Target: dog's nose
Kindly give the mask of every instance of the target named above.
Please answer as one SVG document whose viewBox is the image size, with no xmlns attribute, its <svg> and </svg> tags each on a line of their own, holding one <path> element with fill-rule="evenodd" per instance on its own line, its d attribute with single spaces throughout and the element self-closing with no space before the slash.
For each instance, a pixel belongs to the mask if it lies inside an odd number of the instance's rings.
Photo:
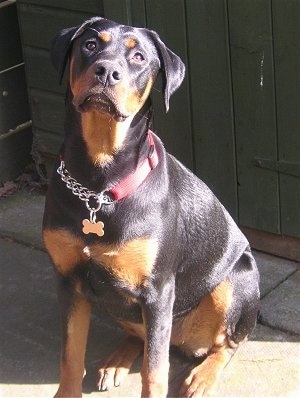
<svg viewBox="0 0 300 398">
<path fill-rule="evenodd" d="M 122 75 L 120 66 L 116 65 L 115 63 L 109 62 L 103 62 L 97 66 L 96 71 L 96 75 L 100 82 L 105 85 L 111 85 L 111 86 L 115 85 L 121 81 L 122 79 Z"/>
</svg>

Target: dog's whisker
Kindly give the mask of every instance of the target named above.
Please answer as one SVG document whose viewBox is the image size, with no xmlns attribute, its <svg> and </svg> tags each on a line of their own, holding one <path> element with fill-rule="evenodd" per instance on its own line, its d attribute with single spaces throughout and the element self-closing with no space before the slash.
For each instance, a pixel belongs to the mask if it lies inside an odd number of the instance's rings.
<svg viewBox="0 0 300 398">
<path fill-rule="evenodd" d="M 137 112 L 137 116 L 138 115 L 142 118 L 148 120 L 152 119 L 151 118 L 139 112 Z"/>
<path fill-rule="evenodd" d="M 159 93 L 163 93 L 161 92 L 163 91 L 155 87 L 154 88 L 153 86 L 152 91 L 155 91 Z"/>
</svg>

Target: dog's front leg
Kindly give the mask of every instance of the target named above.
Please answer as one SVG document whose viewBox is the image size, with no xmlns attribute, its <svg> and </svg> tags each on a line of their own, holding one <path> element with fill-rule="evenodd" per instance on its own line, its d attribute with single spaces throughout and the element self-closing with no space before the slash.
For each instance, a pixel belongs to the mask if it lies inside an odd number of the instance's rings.
<svg viewBox="0 0 300 398">
<path fill-rule="evenodd" d="M 60 385 L 55 397 L 82 397 L 82 381 L 84 374 L 84 361 L 87 338 L 89 328 L 91 309 L 89 302 L 80 294 L 76 290 L 76 282 L 68 278 L 59 278 L 58 294 L 61 308 L 62 322 L 62 340 L 61 363 L 61 368 Z"/>
<path fill-rule="evenodd" d="M 142 371 L 142 398 L 161 398 L 166 397 L 168 389 L 169 355 L 169 348 L 172 325 L 172 314 L 174 298 L 175 283 L 173 277 L 172 280 L 167 282 L 159 291 L 149 295 L 143 304 L 143 316 L 146 329 L 146 337 L 144 351 L 144 355 Z"/>
</svg>

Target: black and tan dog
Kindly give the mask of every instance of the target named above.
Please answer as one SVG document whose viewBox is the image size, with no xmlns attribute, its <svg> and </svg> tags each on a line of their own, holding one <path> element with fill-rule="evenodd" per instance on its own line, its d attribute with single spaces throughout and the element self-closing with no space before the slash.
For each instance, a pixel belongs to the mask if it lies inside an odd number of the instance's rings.
<svg viewBox="0 0 300 398">
<path fill-rule="evenodd" d="M 184 75 L 184 66 L 179 57 L 168 49 L 154 31 L 121 25 L 96 16 L 79 26 L 63 30 L 55 38 L 52 49 L 52 59 L 62 78 L 65 67 L 69 62 L 69 84 L 66 97 L 65 138 L 58 163 L 58 170 L 54 173 L 47 196 L 43 230 L 44 242 L 54 264 L 58 277 L 63 329 L 63 343 L 61 359 L 61 379 L 57 397 L 81 397 L 85 351 L 92 304 L 100 306 L 119 322 L 129 335 L 120 348 L 107 359 L 99 371 L 98 387 L 101 391 L 119 385 L 139 353 L 143 351 L 142 382 L 142 397 L 166 397 L 168 388 L 169 346 L 174 344 L 187 355 L 206 359 L 194 368 L 183 383 L 178 395 L 188 397 L 208 394 L 239 342 L 245 339 L 255 325 L 259 298 L 257 269 L 247 241 L 226 211 L 205 184 L 167 153 L 158 137 L 149 130 L 151 119 L 150 91 L 159 72 L 163 78 L 163 92 L 166 110 L 169 106 L 169 98 L 182 82 Z"/>
</svg>

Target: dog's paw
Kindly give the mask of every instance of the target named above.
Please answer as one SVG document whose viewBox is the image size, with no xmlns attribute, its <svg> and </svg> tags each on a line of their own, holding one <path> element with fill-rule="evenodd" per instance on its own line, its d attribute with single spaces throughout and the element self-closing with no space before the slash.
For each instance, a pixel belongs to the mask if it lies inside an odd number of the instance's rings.
<svg viewBox="0 0 300 398">
<path fill-rule="evenodd" d="M 191 370 L 188 376 L 185 380 L 180 390 L 179 395 L 180 397 L 189 398 L 193 398 L 212 395 L 223 370 L 231 358 L 234 352 L 226 346 L 215 346 L 213 351 L 207 357 L 202 363 Z"/>
<path fill-rule="evenodd" d="M 118 387 L 129 372 L 129 369 L 124 368 L 120 367 L 113 367 L 115 366 L 108 368 L 100 368 L 98 372 L 99 379 L 98 383 L 98 387 L 99 391 L 106 391 L 112 388 L 113 387 Z"/>
<path fill-rule="evenodd" d="M 98 375 L 99 379 L 97 384 L 100 391 L 104 391 L 108 390 L 113 387 L 118 387 L 124 379 L 129 372 L 133 363 L 142 350 L 144 344 L 138 339 L 128 337 L 119 348 L 109 356 L 102 362 L 101 366 L 98 371 Z"/>
<path fill-rule="evenodd" d="M 196 368 L 191 371 L 190 375 L 186 378 L 179 392 L 179 397 L 186 398 L 196 398 L 204 396 L 210 396 L 214 385 L 214 380 L 210 380 L 206 378 L 205 374 L 200 371 L 195 370 L 198 368 Z"/>
<path fill-rule="evenodd" d="M 185 380 L 179 392 L 179 396 L 185 398 L 193 398 L 205 396 L 211 396 L 224 367 L 226 361 L 222 361 L 223 353 L 219 351 L 219 353 L 210 355 L 199 365 L 193 368 L 190 372 L 188 376 Z"/>
</svg>

